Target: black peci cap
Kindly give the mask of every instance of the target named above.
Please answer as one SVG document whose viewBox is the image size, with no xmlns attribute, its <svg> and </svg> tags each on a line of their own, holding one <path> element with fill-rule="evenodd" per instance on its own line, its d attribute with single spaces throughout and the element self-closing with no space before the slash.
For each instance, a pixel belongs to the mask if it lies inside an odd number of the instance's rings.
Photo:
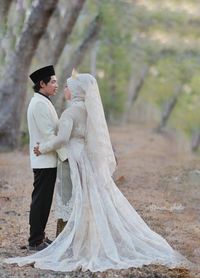
<svg viewBox="0 0 200 278">
<path fill-rule="evenodd" d="M 29 76 L 30 78 L 33 82 L 35 84 L 42 80 L 44 78 L 50 76 L 55 75 L 55 73 L 53 65 L 51 65 L 41 68 L 34 72 Z"/>
</svg>

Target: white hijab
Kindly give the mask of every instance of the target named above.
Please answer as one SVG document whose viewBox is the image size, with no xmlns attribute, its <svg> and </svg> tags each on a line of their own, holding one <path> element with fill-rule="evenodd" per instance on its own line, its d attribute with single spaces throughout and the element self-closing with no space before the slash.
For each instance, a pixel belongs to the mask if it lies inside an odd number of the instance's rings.
<svg viewBox="0 0 200 278">
<path fill-rule="evenodd" d="M 105 172 L 105 179 L 107 179 L 107 174 L 112 175 L 114 171 L 116 166 L 116 162 L 111 143 L 107 125 L 102 104 L 97 82 L 95 78 L 92 75 L 85 73 L 81 74 L 76 74 L 71 77 L 67 79 L 67 85 L 71 92 L 72 98 L 72 103 L 78 101 L 84 101 L 87 112 L 88 118 L 87 116 L 86 137 L 86 147 L 88 155 L 95 165 L 95 167 L 101 175 Z"/>
</svg>

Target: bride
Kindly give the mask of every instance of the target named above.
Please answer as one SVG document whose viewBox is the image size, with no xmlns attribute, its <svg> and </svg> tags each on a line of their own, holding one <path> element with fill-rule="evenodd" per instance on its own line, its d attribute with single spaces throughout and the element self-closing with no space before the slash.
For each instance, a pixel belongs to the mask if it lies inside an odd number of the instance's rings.
<svg viewBox="0 0 200 278">
<path fill-rule="evenodd" d="M 79 269 L 83 271 L 89 270 L 93 272 L 111 269 L 125 269 L 131 267 L 138 267 L 151 264 L 161 264 L 169 267 L 186 266 L 188 261 L 172 248 L 165 239 L 150 229 L 119 190 L 113 181 L 112 176 L 116 165 L 102 105 L 97 83 L 94 77 L 89 74 L 73 74 L 67 81 L 67 87 L 64 91 L 68 99 L 71 94 L 71 106 L 64 111 L 60 119 L 58 135 L 50 141 L 39 144 L 37 155 L 55 150 L 64 145 L 67 149 L 72 185 L 72 193 L 69 202 L 73 206 L 66 226 L 52 244 L 45 249 L 30 256 L 6 259 L 6 263 L 16 263 L 20 266 L 33 263 L 36 268 L 47 269 L 58 271 L 71 271 Z M 68 206 L 62 202 L 62 192 L 58 190 L 58 201 L 64 221 Z"/>
</svg>

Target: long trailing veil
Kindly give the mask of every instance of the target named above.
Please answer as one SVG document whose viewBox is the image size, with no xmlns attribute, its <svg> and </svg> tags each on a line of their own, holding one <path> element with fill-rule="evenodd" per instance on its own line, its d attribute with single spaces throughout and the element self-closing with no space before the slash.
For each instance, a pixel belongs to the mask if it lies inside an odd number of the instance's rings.
<svg viewBox="0 0 200 278">
<path fill-rule="evenodd" d="M 94 77 L 86 73 L 84 77 L 85 81 L 82 86 L 86 93 L 85 100 L 85 104 L 88 116 L 87 118 L 86 135 L 86 144 L 87 152 L 93 162 L 97 164 L 95 168 L 100 170 L 99 171 L 101 175 L 103 169 L 109 171 L 108 175 L 112 176 L 116 166 L 116 162 L 111 143 L 107 125 L 105 118 L 104 112 L 98 87 L 96 80 Z"/>
</svg>

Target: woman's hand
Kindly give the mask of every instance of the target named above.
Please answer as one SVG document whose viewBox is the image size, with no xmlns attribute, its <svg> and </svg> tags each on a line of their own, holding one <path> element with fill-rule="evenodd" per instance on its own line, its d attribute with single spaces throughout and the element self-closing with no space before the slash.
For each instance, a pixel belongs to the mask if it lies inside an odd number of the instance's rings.
<svg viewBox="0 0 200 278">
<path fill-rule="evenodd" d="M 41 143 L 37 142 L 37 144 L 34 148 L 33 151 L 36 156 L 42 155 L 41 154 L 41 153 L 39 149 L 39 144 Z"/>
</svg>

